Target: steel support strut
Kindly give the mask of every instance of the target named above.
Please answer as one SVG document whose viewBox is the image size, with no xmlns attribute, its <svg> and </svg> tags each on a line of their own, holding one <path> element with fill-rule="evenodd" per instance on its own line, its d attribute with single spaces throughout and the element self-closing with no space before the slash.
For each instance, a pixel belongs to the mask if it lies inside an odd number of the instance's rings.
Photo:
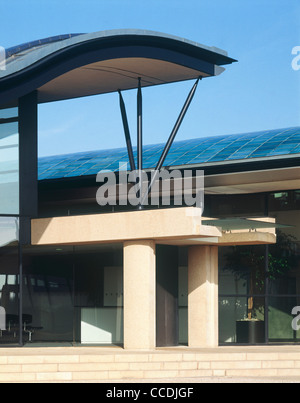
<svg viewBox="0 0 300 403">
<path fill-rule="evenodd" d="M 148 187 L 147 191 L 142 198 L 141 205 L 143 205 L 145 201 L 148 197 L 151 191 L 152 187 L 155 182 L 168 154 L 178 132 L 192 101 L 196 92 L 199 82 L 203 77 L 199 77 L 191 90 L 183 107 L 174 127 L 171 133 L 167 142 L 160 158 L 155 169 L 155 174 L 154 174 L 150 184 Z"/>
<path fill-rule="evenodd" d="M 135 171 L 136 169 L 135 161 L 133 151 L 132 144 L 129 127 L 127 116 L 126 109 L 123 97 L 121 92 L 119 89 L 120 106 L 123 124 L 126 142 L 128 153 L 130 163 L 130 167 L 131 171 Z"/>
<path fill-rule="evenodd" d="M 139 181 L 138 186 L 139 184 L 139 189 L 137 193 L 137 196 L 140 200 L 142 196 L 142 180 L 143 158 L 143 113 L 142 94 L 141 83 L 141 79 L 140 77 L 138 82 L 137 105 L 137 154 L 138 166 L 137 166 Z M 142 208 L 142 204 L 140 203 L 138 207 L 140 209 Z"/>
<path fill-rule="evenodd" d="M 141 78 L 139 78 L 138 90 L 137 99 L 137 155 L 138 161 L 137 168 L 140 172 L 143 168 L 143 129 L 142 122 L 143 118 L 142 97 L 141 82 Z"/>
</svg>

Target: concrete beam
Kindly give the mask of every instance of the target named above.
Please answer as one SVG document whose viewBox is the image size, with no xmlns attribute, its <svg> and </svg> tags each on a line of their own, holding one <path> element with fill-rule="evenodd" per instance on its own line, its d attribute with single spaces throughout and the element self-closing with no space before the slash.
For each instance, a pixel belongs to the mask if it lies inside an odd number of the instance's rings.
<svg viewBox="0 0 300 403">
<path fill-rule="evenodd" d="M 59 217 L 32 220 L 32 245 L 76 244 L 122 242 L 143 239 L 157 240 L 170 239 L 181 239 L 193 237 L 201 238 L 204 237 L 220 237 L 222 234 L 219 228 L 209 226 L 201 225 L 201 216 L 195 217 L 196 208 L 179 208 L 125 212 L 119 213 L 77 216 Z"/>
</svg>

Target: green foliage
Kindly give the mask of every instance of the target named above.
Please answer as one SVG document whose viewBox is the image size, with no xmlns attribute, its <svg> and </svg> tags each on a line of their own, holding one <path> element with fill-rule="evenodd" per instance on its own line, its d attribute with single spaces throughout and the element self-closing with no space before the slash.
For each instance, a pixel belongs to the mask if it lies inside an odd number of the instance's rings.
<svg viewBox="0 0 300 403">
<path fill-rule="evenodd" d="M 265 261 L 266 257 L 265 248 L 260 246 L 236 246 L 238 247 L 233 247 L 231 253 L 227 254 L 226 259 L 227 261 L 224 269 L 234 273 L 238 279 L 242 279 L 249 280 L 250 275 L 255 282 L 255 284 L 261 291 L 263 290 L 265 274 Z M 280 231 L 277 232 L 277 244 L 269 246 L 268 261 L 268 277 L 273 280 L 286 275 L 291 270 L 297 267 L 299 258 L 297 252 L 297 241 L 295 237 L 286 234 Z"/>
<path fill-rule="evenodd" d="M 272 245 L 269 249 L 268 262 L 268 275 L 269 279 L 274 280 L 278 279 L 287 275 L 290 270 L 297 268 L 299 258 L 297 252 L 297 242 L 296 238 L 290 235 L 287 235 L 280 231 L 278 231 L 277 237 L 277 241 L 276 245 Z"/>
<path fill-rule="evenodd" d="M 226 265 L 223 269 L 234 273 L 236 280 L 245 280 L 245 286 L 248 286 L 247 293 L 251 296 L 248 300 L 248 319 L 253 319 L 257 311 L 264 308 L 255 306 L 252 295 L 258 295 L 265 294 L 265 290 L 266 278 L 272 281 L 286 277 L 291 270 L 297 269 L 299 262 L 299 255 L 297 251 L 298 246 L 296 238 L 279 231 L 277 232 L 277 243 L 268 247 L 268 253 L 266 253 L 266 247 L 260 246 L 254 246 L 232 247 L 231 252 L 226 257 Z M 269 259 L 266 266 L 266 258 Z"/>
<path fill-rule="evenodd" d="M 251 294 L 258 294 L 263 292 L 264 288 L 265 278 L 264 274 L 265 256 L 262 248 L 258 248 L 254 246 L 246 246 L 244 247 L 233 247 L 231 253 L 226 256 L 227 263 L 225 267 L 225 270 L 232 272 L 238 280 L 242 279 L 246 281 L 245 286 L 248 282 L 250 288 L 248 292 Z"/>
</svg>

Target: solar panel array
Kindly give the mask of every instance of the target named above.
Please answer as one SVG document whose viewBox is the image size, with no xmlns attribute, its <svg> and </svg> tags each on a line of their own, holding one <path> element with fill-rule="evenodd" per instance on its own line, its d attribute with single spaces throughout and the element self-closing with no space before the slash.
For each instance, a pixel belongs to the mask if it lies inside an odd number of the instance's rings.
<svg viewBox="0 0 300 403">
<path fill-rule="evenodd" d="M 62 41 L 82 34 L 67 34 L 65 35 L 61 35 L 55 36 L 26 43 L 19 45 L 6 49 L 6 57 L 8 58 L 21 53 L 26 52 L 30 50 L 35 49 L 39 47 L 49 45 L 53 43 Z"/>
<path fill-rule="evenodd" d="M 175 142 L 172 147 L 165 162 L 164 166 L 170 167 L 175 166 L 209 164 L 236 161 L 249 161 L 257 158 L 266 159 L 271 157 L 290 156 L 300 153 L 300 127 L 266 131 L 253 133 L 207 137 L 190 140 Z M 126 147 L 117 149 L 94 151 L 48 157 L 39 158 L 39 180 L 57 179 L 75 177 L 95 175 L 102 170 L 118 171 L 121 163 L 122 170 L 126 170 L 126 163 L 129 171 L 129 160 Z M 143 156 L 143 169 L 155 168 L 165 144 L 144 145 Z M 134 153 L 136 158 L 136 148 L 134 148 Z"/>
</svg>

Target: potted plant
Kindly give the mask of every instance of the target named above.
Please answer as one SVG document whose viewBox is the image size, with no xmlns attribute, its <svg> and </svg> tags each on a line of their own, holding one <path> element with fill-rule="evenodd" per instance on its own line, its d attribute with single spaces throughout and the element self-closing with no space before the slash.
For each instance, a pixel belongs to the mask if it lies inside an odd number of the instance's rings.
<svg viewBox="0 0 300 403">
<path fill-rule="evenodd" d="M 297 266 L 298 259 L 296 251 L 296 239 L 278 230 L 277 237 L 277 244 L 269 247 L 269 252 L 266 259 L 265 249 L 253 246 L 237 247 L 233 247 L 232 252 L 226 256 L 227 258 L 225 269 L 233 272 L 237 280 L 245 280 L 244 284 L 247 289 L 247 312 L 245 316 L 242 320 L 238 320 L 236 324 L 237 342 L 249 344 L 260 344 L 265 342 L 264 301 L 258 297 L 254 298 L 254 295 L 265 295 L 266 280 L 267 276 L 273 283 L 277 280 L 285 276 L 291 270 Z"/>
<path fill-rule="evenodd" d="M 253 344 L 264 343 L 265 339 L 265 324 L 263 318 L 264 304 L 260 304 L 258 300 L 254 298 L 254 295 L 259 295 L 264 294 L 265 280 L 265 257 L 260 248 L 252 246 L 245 247 L 233 247 L 231 253 L 227 255 L 225 270 L 232 272 L 237 280 L 244 280 L 244 286 L 247 290 L 247 310 L 244 318 L 236 322 L 237 343 Z"/>
</svg>

